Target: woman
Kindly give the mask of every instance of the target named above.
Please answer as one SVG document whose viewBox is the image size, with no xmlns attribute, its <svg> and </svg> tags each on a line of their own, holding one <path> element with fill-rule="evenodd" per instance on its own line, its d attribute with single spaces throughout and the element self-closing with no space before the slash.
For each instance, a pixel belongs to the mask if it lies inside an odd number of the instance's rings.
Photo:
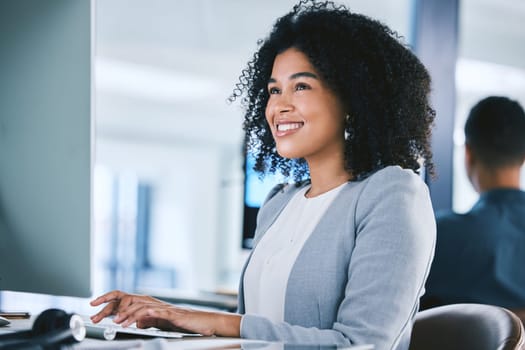
<svg viewBox="0 0 525 350">
<path fill-rule="evenodd" d="M 416 173 L 423 166 L 432 171 L 429 137 L 434 114 L 428 102 L 430 79 L 428 73 L 416 57 L 398 41 L 396 34 L 382 24 L 333 4 L 304 1 L 295 6 L 292 11 L 278 20 L 241 77 L 231 101 L 241 97 L 246 109 L 244 125 L 249 149 L 256 155 L 255 170 L 265 173 L 278 171 L 293 180 L 294 184 L 277 186 L 269 195 L 258 216 L 254 248 L 241 276 L 239 295 L 239 314 L 216 313 L 183 309 L 152 298 L 113 291 L 93 300 L 92 306 L 109 303 L 91 319 L 95 322 L 116 313 L 115 322 L 128 325 L 136 321 L 139 327 L 154 326 L 165 329 L 182 329 L 208 335 L 230 336 L 292 343 L 333 344 L 342 345 L 372 343 L 378 349 L 407 349 L 413 321 L 432 258 L 435 238 L 435 224 L 427 187 Z"/>
</svg>

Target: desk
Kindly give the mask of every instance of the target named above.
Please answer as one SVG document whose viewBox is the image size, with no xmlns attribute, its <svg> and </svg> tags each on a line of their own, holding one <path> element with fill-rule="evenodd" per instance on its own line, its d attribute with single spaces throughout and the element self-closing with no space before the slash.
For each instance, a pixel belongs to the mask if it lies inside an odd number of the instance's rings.
<svg viewBox="0 0 525 350">
<path fill-rule="evenodd" d="M 311 345 L 284 344 L 277 342 L 271 342 L 234 338 L 210 337 L 203 337 L 195 338 L 174 339 L 164 339 L 158 338 L 150 339 L 114 340 L 110 341 L 87 338 L 80 343 L 61 347 L 62 349 L 83 350 L 96 350 L 100 349 L 109 350 L 120 350 L 124 349 L 139 350 L 176 350 L 181 349 L 218 350 L 235 349 L 258 350 L 284 350 L 286 349 L 295 350 L 370 350 L 374 347 L 370 345 L 344 347 Z M 11 324 L 6 327 L 0 327 L 0 335 L 17 331 L 22 331 L 31 329 L 33 319 L 21 319 L 19 320 L 11 320 Z"/>
</svg>

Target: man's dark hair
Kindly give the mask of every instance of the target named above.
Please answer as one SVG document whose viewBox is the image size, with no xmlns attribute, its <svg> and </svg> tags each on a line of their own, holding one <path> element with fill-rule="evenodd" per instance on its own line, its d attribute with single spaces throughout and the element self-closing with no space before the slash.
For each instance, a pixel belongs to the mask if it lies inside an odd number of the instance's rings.
<svg viewBox="0 0 525 350">
<path fill-rule="evenodd" d="M 255 170 L 261 174 L 279 172 L 296 180 L 308 177 L 308 168 L 304 159 L 284 159 L 277 154 L 275 143 L 265 117 L 265 109 L 269 98 L 267 87 L 276 55 L 290 48 L 295 48 L 306 55 L 323 80 L 340 99 L 348 116 L 345 127 L 346 134 L 344 167 L 358 179 L 363 178 L 380 169 L 390 165 L 397 165 L 417 172 L 423 164 L 431 175 L 433 167 L 429 140 L 435 113 L 429 104 L 430 76 L 421 62 L 401 41 L 397 34 L 380 22 L 359 14 L 353 13 L 344 6 L 338 6 L 331 2 L 320 2 L 303 0 L 290 12 L 277 20 L 269 36 L 260 42 L 259 49 L 243 72 L 230 100 L 240 98 L 246 110 L 244 124 L 248 150 L 255 155 Z"/>
<path fill-rule="evenodd" d="M 482 163 L 491 168 L 495 168 L 518 165 L 521 165 L 525 159 L 525 112 L 519 103 L 506 97 L 494 96 L 490 96 L 480 101 L 471 109 L 465 125 L 465 132 L 466 142 L 470 147 L 473 153 Z"/>
</svg>

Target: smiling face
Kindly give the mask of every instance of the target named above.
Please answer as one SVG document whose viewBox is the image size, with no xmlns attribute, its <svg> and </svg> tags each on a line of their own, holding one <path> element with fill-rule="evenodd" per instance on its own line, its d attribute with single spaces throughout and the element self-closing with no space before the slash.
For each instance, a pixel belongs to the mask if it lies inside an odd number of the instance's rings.
<svg viewBox="0 0 525 350">
<path fill-rule="evenodd" d="M 279 155 L 285 158 L 304 158 L 311 165 L 312 161 L 332 159 L 337 156 L 342 162 L 344 147 L 344 125 L 345 115 L 341 103 L 332 90 L 327 87 L 308 59 L 306 55 L 294 48 L 290 48 L 276 56 L 268 86 L 269 98 L 266 108 L 266 118 L 274 137 Z"/>
</svg>

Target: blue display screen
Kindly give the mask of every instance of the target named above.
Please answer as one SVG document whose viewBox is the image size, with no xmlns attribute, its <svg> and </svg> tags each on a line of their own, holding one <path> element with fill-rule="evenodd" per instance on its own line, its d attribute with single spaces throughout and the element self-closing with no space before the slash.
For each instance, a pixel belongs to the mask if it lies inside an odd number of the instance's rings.
<svg viewBox="0 0 525 350">
<path fill-rule="evenodd" d="M 259 178 L 259 174 L 254 171 L 253 168 L 255 160 L 252 154 L 248 154 L 246 158 L 245 203 L 246 206 L 254 208 L 259 208 L 263 203 L 270 190 L 276 185 L 286 181 L 284 177 L 280 174 L 268 174 L 262 179 Z"/>
<path fill-rule="evenodd" d="M 261 179 L 258 173 L 253 170 L 255 159 L 251 154 L 246 155 L 245 178 L 244 205 L 242 247 L 248 249 L 252 248 L 254 235 L 256 227 L 256 221 L 259 208 L 263 203 L 271 189 L 277 184 L 285 182 L 285 178 L 280 174 L 270 174 Z"/>
</svg>

